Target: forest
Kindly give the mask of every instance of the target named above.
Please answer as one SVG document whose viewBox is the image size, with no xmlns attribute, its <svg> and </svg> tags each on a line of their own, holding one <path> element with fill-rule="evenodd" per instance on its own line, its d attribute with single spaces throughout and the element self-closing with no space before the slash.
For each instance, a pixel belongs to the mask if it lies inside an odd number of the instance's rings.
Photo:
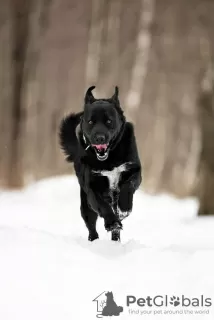
<svg viewBox="0 0 214 320">
<path fill-rule="evenodd" d="M 121 104 L 128 120 L 134 123 L 138 146 L 143 167 L 143 180 L 142 187 L 146 192 L 154 194 L 165 192 L 181 198 L 196 196 L 200 202 L 199 215 L 214 215 L 214 142 L 214 71 L 213 67 L 214 55 L 214 2 L 209 0 L 39 0 L 1 0 L 0 15 L 0 188 L 18 189 L 33 181 L 73 172 L 65 161 L 59 146 L 58 136 L 59 124 L 65 114 L 82 110 L 84 94 L 87 87 L 96 84 L 95 97 L 107 97 L 113 93 L 115 85 L 119 85 Z"/>
</svg>

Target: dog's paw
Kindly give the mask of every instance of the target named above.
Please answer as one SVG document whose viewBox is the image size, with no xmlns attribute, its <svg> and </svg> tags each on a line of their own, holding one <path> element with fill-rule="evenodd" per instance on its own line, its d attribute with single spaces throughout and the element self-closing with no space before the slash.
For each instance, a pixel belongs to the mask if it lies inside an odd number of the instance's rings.
<svg viewBox="0 0 214 320">
<path fill-rule="evenodd" d="M 89 233 L 88 239 L 89 241 L 93 241 L 99 238 L 99 236 L 97 232 L 93 233 Z"/>
<path fill-rule="evenodd" d="M 118 208 L 118 216 L 120 220 L 121 221 L 126 218 L 130 215 L 131 211 L 123 211 Z"/>
<path fill-rule="evenodd" d="M 114 221 L 112 224 L 112 222 L 110 223 L 106 222 L 105 225 L 105 229 L 108 231 L 120 230 L 122 229 L 122 225 L 120 221 Z"/>
<path fill-rule="evenodd" d="M 115 229 L 112 231 L 111 240 L 114 241 L 118 241 L 119 243 L 120 239 L 120 229 Z"/>
</svg>

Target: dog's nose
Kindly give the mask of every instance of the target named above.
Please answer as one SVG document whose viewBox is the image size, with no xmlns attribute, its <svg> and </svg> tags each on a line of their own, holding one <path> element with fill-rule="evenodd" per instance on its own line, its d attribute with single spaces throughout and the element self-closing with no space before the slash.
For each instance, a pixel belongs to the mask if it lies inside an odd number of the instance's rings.
<svg viewBox="0 0 214 320">
<path fill-rule="evenodd" d="M 104 144 L 105 142 L 105 135 L 101 133 L 97 133 L 95 137 L 95 143 L 98 144 Z"/>
</svg>

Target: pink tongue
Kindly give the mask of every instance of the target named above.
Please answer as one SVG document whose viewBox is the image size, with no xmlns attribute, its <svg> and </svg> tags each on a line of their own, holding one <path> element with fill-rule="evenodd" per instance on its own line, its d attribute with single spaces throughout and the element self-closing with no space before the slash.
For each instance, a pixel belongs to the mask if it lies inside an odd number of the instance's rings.
<svg viewBox="0 0 214 320">
<path fill-rule="evenodd" d="M 106 149 L 107 149 L 107 144 L 102 144 L 98 145 L 94 144 L 91 146 L 97 147 L 95 148 L 99 150 Z"/>
</svg>

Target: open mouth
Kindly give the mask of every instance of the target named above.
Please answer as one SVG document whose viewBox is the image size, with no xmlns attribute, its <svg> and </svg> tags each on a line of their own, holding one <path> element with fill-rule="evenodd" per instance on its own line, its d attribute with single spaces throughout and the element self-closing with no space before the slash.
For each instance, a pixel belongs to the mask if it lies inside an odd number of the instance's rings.
<svg viewBox="0 0 214 320">
<path fill-rule="evenodd" d="M 107 159 L 108 158 L 109 150 L 109 144 L 92 144 L 92 146 L 94 149 L 96 153 L 96 154 L 98 160 L 103 161 Z"/>
</svg>

